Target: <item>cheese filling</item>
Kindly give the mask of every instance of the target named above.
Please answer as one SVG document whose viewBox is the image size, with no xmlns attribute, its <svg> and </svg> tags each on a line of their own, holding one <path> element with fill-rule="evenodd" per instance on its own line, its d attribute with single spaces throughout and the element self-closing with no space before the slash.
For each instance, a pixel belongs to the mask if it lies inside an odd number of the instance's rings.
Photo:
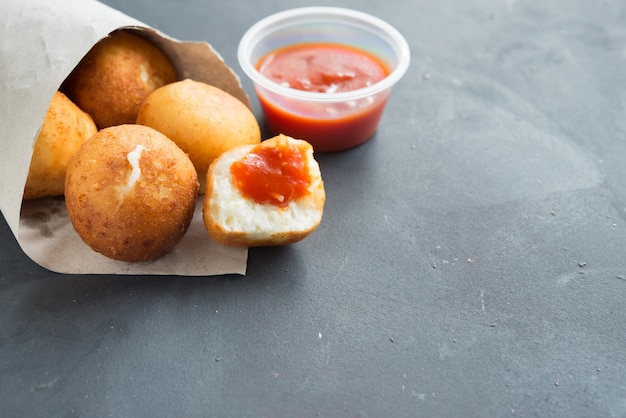
<svg viewBox="0 0 626 418">
<path fill-rule="evenodd" d="M 127 187 L 129 188 L 133 187 L 141 175 L 141 170 L 139 164 L 140 157 L 143 150 L 144 149 L 142 145 L 137 145 L 135 149 L 127 154 L 127 158 L 132 168 L 131 173 L 128 180 Z"/>
</svg>

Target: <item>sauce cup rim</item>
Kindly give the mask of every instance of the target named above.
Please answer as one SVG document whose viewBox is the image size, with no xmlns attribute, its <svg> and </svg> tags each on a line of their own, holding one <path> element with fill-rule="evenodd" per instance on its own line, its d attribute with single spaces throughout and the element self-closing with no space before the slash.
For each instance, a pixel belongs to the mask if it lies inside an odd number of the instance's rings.
<svg viewBox="0 0 626 418">
<path fill-rule="evenodd" d="M 303 7 L 282 11 L 263 18 L 248 29 L 239 42 L 237 53 L 239 63 L 243 71 L 256 85 L 286 97 L 315 102 L 341 102 L 356 100 L 375 95 L 389 89 L 404 76 L 410 63 L 410 51 L 407 41 L 396 28 L 379 18 L 366 13 L 346 8 L 320 6 L 318 7 Z M 347 91 L 334 93 L 312 92 L 287 87 L 267 78 L 259 72 L 249 58 L 249 52 L 258 41 L 268 27 L 275 26 L 279 27 L 288 25 L 287 21 L 302 16 L 316 16 L 321 21 L 323 17 L 346 18 L 374 27 L 388 35 L 393 40 L 393 45 L 398 52 L 398 62 L 394 69 L 381 81 L 363 88 Z"/>
</svg>

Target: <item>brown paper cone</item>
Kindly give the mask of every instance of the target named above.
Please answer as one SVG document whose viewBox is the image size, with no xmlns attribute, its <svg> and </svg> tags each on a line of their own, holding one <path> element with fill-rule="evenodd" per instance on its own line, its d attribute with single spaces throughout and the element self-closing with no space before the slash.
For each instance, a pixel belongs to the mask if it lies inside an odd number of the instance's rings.
<svg viewBox="0 0 626 418">
<path fill-rule="evenodd" d="M 199 202 L 189 231 L 170 253 L 155 261 L 146 263 L 125 263 L 109 259 L 93 251 L 82 242 L 69 221 L 62 198 L 41 199 L 22 203 L 23 190 L 26 182 L 35 139 L 43 122 L 52 97 L 63 81 L 93 45 L 113 31 L 121 28 L 136 30 L 160 47 L 175 64 L 180 78 L 190 78 L 220 87 L 250 106 L 249 98 L 243 90 L 236 75 L 210 45 L 204 42 L 182 42 L 171 38 L 124 14 L 94 0 L 19 0 L 5 3 L 0 30 L 0 124 L 2 128 L 0 142 L 0 209 L 23 251 L 37 263 L 51 271 L 76 274 L 138 274 L 201 276 L 228 274 L 246 274 L 247 250 L 223 247 L 213 242 L 205 231 Z"/>
</svg>

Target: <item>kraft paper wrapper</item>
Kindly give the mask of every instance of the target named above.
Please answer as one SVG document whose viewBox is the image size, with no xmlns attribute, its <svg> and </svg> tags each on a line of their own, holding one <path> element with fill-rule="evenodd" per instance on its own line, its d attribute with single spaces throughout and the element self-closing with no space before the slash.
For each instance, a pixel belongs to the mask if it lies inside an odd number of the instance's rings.
<svg viewBox="0 0 626 418">
<path fill-rule="evenodd" d="M 200 199 L 192 223 L 185 237 L 166 255 L 155 261 L 144 263 L 128 263 L 112 260 L 93 251 L 82 242 L 69 221 L 63 197 L 21 202 L 27 177 L 34 143 L 54 93 L 81 59 L 98 41 L 117 29 L 135 30 L 158 45 L 173 61 L 177 69 L 179 79 L 190 78 L 220 87 L 250 106 L 249 98 L 243 90 L 237 77 L 213 48 L 205 42 L 182 42 L 171 38 L 122 13 L 94 0 L 21 0 L 4 2 L 0 27 L 0 119 L 0 209 L 23 251 L 38 264 L 54 272 L 77 274 L 119 274 L 205 276 L 225 274 L 246 274 L 247 249 L 223 247 L 210 239 L 203 226 Z"/>
</svg>

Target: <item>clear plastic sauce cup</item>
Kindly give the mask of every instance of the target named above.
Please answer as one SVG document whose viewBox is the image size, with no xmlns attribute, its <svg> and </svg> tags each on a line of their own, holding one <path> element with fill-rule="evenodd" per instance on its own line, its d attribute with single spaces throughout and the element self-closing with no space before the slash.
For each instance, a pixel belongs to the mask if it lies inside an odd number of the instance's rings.
<svg viewBox="0 0 626 418">
<path fill-rule="evenodd" d="M 397 30 L 379 18 L 354 10 L 331 7 L 306 7 L 289 10 L 272 15 L 256 23 L 243 35 L 238 48 L 238 59 L 243 70 L 252 80 L 268 129 L 275 134 L 281 133 L 310 142 L 315 151 L 328 152 L 345 150 L 356 146 L 366 141 L 375 133 L 394 84 L 402 78 L 410 63 L 410 52 L 407 42 Z M 301 90 L 285 86 L 263 75 L 258 68 L 259 61 L 269 53 L 288 47 L 303 44 L 338 44 L 359 50 L 374 57 L 389 69 L 385 78 L 371 85 L 353 90 L 332 93 Z"/>
</svg>

